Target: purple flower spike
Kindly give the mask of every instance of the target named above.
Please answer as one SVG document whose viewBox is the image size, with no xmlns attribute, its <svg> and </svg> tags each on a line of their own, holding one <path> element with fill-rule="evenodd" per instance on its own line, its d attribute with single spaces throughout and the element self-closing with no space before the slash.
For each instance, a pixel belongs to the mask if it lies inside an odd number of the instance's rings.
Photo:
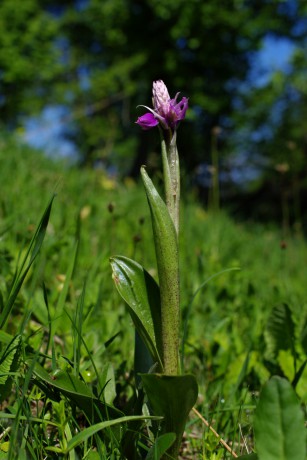
<svg viewBox="0 0 307 460">
<path fill-rule="evenodd" d="M 170 101 L 170 97 L 166 86 L 162 80 L 157 80 L 159 81 L 153 82 L 153 87 L 152 91 L 153 95 L 153 105 L 155 110 L 158 110 L 160 106 L 166 104 Z"/>
<path fill-rule="evenodd" d="M 180 102 L 177 102 L 177 100 L 179 93 L 176 94 L 175 98 L 171 99 L 166 86 L 162 80 L 159 80 L 153 83 L 153 104 L 154 110 L 144 105 L 143 107 L 147 108 L 150 112 L 138 118 L 136 123 L 140 125 L 142 129 L 146 129 L 147 130 L 160 124 L 163 129 L 168 130 L 175 131 L 180 121 L 184 119 L 188 106 L 188 99 L 184 96 Z"/>
<path fill-rule="evenodd" d="M 158 125 L 159 123 L 159 122 L 154 116 L 152 113 L 147 113 L 137 119 L 136 123 L 144 130 L 148 130 Z"/>
</svg>

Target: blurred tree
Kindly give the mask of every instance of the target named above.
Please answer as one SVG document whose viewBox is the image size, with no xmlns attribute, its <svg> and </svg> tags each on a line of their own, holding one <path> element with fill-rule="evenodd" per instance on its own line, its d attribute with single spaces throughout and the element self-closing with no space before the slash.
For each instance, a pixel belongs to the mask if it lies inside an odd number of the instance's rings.
<svg viewBox="0 0 307 460">
<path fill-rule="evenodd" d="M 44 1 L 36 0 L 1 0 L 0 5 L 0 94 L 1 121 L 8 125 L 14 125 L 22 113 L 30 113 L 34 110 L 40 110 L 46 102 L 51 102 L 50 97 L 49 86 L 62 76 L 63 70 L 60 60 L 59 50 L 55 45 L 59 32 L 59 24 L 55 17 L 43 9 Z"/>
<path fill-rule="evenodd" d="M 297 5 L 293 14 L 286 8 L 284 0 L 185 0 L 25 0 L 18 2 L 3 0 L 0 6 L 0 43 L 4 50 L 0 59 L 0 92 L 3 111 L 1 117 L 4 122 L 16 121 L 20 114 L 30 113 L 48 102 L 70 105 L 75 126 L 74 138 L 84 156 L 84 162 L 89 164 L 98 159 L 107 164 L 115 164 L 125 173 L 136 173 L 148 154 L 153 152 L 149 138 L 155 139 L 154 133 L 142 133 L 133 123 L 142 110 L 137 104 L 150 104 L 152 80 L 164 79 L 172 96 L 179 91 L 190 98 L 189 122 L 183 125 L 179 138 L 182 163 L 190 170 L 203 161 L 210 161 L 210 140 L 212 129 L 219 125 L 223 130 L 221 149 L 225 149 L 233 127 L 233 119 L 236 109 L 234 98 L 238 94 L 241 82 L 245 80 L 251 64 L 251 52 L 259 49 L 263 37 L 269 32 L 292 37 L 299 12 Z"/>
<path fill-rule="evenodd" d="M 286 230 L 292 221 L 300 224 L 304 221 L 303 210 L 305 206 L 307 195 L 307 132 L 306 128 L 307 110 L 307 22 L 306 18 L 307 7 L 304 3 L 305 23 L 296 28 L 296 35 L 303 34 L 302 40 L 298 41 L 292 55 L 290 62 L 285 71 L 275 71 L 266 82 L 243 93 L 240 102 L 240 109 L 235 115 L 236 134 L 231 141 L 237 150 L 246 153 L 250 161 L 259 166 L 262 172 L 257 179 L 249 184 L 249 189 L 245 189 L 246 200 L 258 202 L 262 201 L 262 208 L 255 211 L 263 217 L 280 217 Z"/>
<path fill-rule="evenodd" d="M 234 0 L 230 1 L 168 0 L 92 0 L 82 3 L 82 12 L 71 8 L 63 18 L 65 34 L 71 46 L 71 75 L 78 75 L 81 66 L 86 66 L 90 83 L 85 90 L 76 77 L 73 82 L 74 102 L 76 109 L 88 105 L 90 114 L 80 120 L 78 131 L 78 142 L 89 161 L 98 156 L 114 161 L 122 156 L 127 172 L 129 167 L 136 175 L 148 152 L 149 142 L 144 141 L 144 136 L 132 123 L 143 110 L 135 108 L 139 104 L 149 104 L 152 80 L 161 78 L 166 82 L 172 95 L 179 91 L 190 97 L 190 123 L 185 125 L 180 137 L 183 162 L 188 169 L 209 158 L 211 129 L 219 124 L 227 130 L 233 111 L 233 97 L 239 85 L 245 78 L 250 65 L 249 52 L 259 48 L 262 37 L 270 30 L 287 35 L 293 20 L 283 11 L 279 12 L 277 7 L 280 2 Z M 138 152 L 136 158 L 131 152 Z"/>
</svg>

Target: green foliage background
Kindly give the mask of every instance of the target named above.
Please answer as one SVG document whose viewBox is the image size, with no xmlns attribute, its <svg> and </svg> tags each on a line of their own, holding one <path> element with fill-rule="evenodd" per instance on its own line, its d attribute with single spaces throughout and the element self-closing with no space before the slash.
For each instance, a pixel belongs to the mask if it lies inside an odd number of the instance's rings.
<svg viewBox="0 0 307 460">
<path fill-rule="evenodd" d="M 15 304 L 5 331 L 14 335 L 22 331 L 26 342 L 36 350 L 46 346 L 51 315 L 54 333 L 56 369 L 67 369 L 67 362 L 74 362 L 86 382 L 96 385 L 98 374 L 110 380 L 105 394 L 106 400 L 121 406 L 133 393 L 133 353 L 134 331 L 126 309 L 113 286 L 109 264 L 110 255 L 121 254 L 135 259 L 156 277 L 149 212 L 142 187 L 130 180 L 123 184 L 109 179 L 103 171 L 73 169 L 52 161 L 7 137 L 0 148 L 2 190 L 0 212 L 0 256 L 1 264 L 0 285 L 1 299 L 5 300 L 16 269 L 27 248 L 40 215 L 53 193 L 57 193 L 41 254 L 30 271 Z M 234 223 L 224 212 L 208 213 L 194 201 L 194 197 L 188 194 L 182 203 L 181 266 L 183 320 L 181 330 L 184 369 L 197 377 L 200 389 L 198 405 L 207 418 L 217 420 L 215 427 L 226 439 L 237 440 L 251 436 L 252 414 L 257 401 L 259 388 L 273 375 L 286 376 L 291 382 L 297 380 L 296 390 L 301 399 L 306 402 L 307 376 L 303 366 L 306 353 L 307 317 L 304 267 L 306 256 L 306 246 L 301 234 L 294 235 L 281 244 L 281 232 L 274 227 Z M 223 451 L 209 432 L 205 432 L 202 439 L 192 447 L 199 455 L 200 449 L 208 455 L 222 455 Z M 82 342 L 77 356 L 78 333 L 75 328 L 78 321 L 82 323 Z M 17 404 L 12 393 L 9 399 L 12 409 Z M 54 370 L 55 362 L 46 363 Z M 241 435 L 237 424 L 241 423 Z M 193 431 L 195 420 L 190 424 Z M 76 240 L 79 244 L 76 254 Z M 204 287 L 197 291 L 205 281 Z"/>
<path fill-rule="evenodd" d="M 138 175 L 139 167 L 149 156 L 153 162 L 158 148 L 154 135 L 141 132 L 134 122 L 142 109 L 135 108 L 140 104 L 150 104 L 151 81 L 162 78 L 166 82 L 172 96 L 179 90 L 191 100 L 188 119 L 181 129 L 180 142 L 181 161 L 193 181 L 198 164 L 211 164 L 212 132 L 216 126 L 221 128 L 218 144 L 220 158 L 230 157 L 230 169 L 237 155 L 246 154 L 249 164 L 255 164 L 263 171 L 257 181 L 245 186 L 244 193 L 250 192 L 249 201 L 253 200 L 260 216 L 269 216 L 280 192 L 276 171 L 281 163 L 287 169 L 282 178 L 282 184 L 291 206 L 297 210 L 291 214 L 292 221 L 300 220 L 305 196 L 306 143 L 304 121 L 306 117 L 306 6 L 304 2 L 252 0 L 215 1 L 183 0 L 90 0 L 84 1 L 30 0 L 20 1 L 2 0 L 0 7 L 0 43 L 2 51 L 0 57 L 0 70 L 1 120 L 4 126 L 11 129 L 22 124 L 28 115 L 39 112 L 48 105 L 66 105 L 70 112 L 62 121 L 68 128 L 67 135 L 73 139 L 81 153 L 83 164 L 92 165 L 98 158 L 107 167 L 114 164 L 122 175 Z M 249 73 L 264 37 L 288 38 L 295 47 L 288 72 L 274 71 L 261 87 L 249 79 Z M 242 196 L 241 189 L 225 189 L 223 199 L 227 202 L 236 193 Z M 262 199 L 261 191 L 267 195 L 270 206 L 259 205 Z M 249 206 L 242 200 L 242 208 L 248 211 Z M 256 141 L 253 136 L 256 131 L 259 135 Z"/>
</svg>

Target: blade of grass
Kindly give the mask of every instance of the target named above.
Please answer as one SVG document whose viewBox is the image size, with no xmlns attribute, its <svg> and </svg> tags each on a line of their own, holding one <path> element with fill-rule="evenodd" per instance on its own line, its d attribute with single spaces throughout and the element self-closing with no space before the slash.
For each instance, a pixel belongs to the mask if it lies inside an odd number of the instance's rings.
<svg viewBox="0 0 307 460">
<path fill-rule="evenodd" d="M 52 205 L 55 196 L 54 194 L 44 212 L 34 235 L 31 240 L 28 250 L 19 269 L 16 273 L 7 301 L 0 315 L 0 329 L 4 328 L 13 308 L 16 298 L 18 294 L 26 276 L 30 268 L 37 256 L 40 250 L 44 240 L 48 223 L 49 221 Z"/>
<path fill-rule="evenodd" d="M 232 271 L 237 270 L 242 270 L 238 267 L 230 267 L 232 268 L 225 269 L 211 276 L 206 280 L 195 290 L 189 303 L 187 309 L 187 313 L 183 329 L 183 334 L 181 348 L 181 369 L 185 368 L 184 367 L 185 344 L 187 340 L 188 330 L 188 324 L 190 317 L 192 309 L 192 305 L 197 295 L 209 282 L 210 281 L 215 278 L 222 274 Z"/>
<path fill-rule="evenodd" d="M 122 424 L 135 420 L 149 420 L 147 419 L 156 420 L 162 420 L 162 417 L 150 416 L 125 416 L 114 420 L 110 420 L 93 425 L 83 430 L 76 435 L 68 442 L 67 447 L 63 453 L 66 454 L 86 440 L 101 430 L 105 429 L 111 426 Z"/>
<path fill-rule="evenodd" d="M 76 241 L 74 245 L 73 251 L 67 271 L 63 288 L 61 292 L 57 303 L 55 312 L 56 316 L 52 319 L 50 331 L 51 340 L 54 336 L 56 331 L 59 325 L 62 320 L 63 310 L 64 312 L 64 306 L 67 296 L 69 287 L 72 277 L 76 263 L 78 251 L 78 241 Z"/>
<path fill-rule="evenodd" d="M 77 303 L 77 307 L 74 320 L 75 325 L 74 330 L 74 341 L 73 345 L 74 363 L 74 371 L 76 376 L 78 376 L 80 367 L 81 355 L 82 332 L 83 318 L 83 312 L 85 296 L 86 282 L 85 280 L 82 291 Z"/>
<path fill-rule="evenodd" d="M 192 410 L 197 416 L 209 429 L 219 441 L 228 452 L 235 458 L 239 457 L 238 456 L 231 448 L 220 436 L 214 429 L 206 419 L 202 416 L 195 407 Z"/>
</svg>

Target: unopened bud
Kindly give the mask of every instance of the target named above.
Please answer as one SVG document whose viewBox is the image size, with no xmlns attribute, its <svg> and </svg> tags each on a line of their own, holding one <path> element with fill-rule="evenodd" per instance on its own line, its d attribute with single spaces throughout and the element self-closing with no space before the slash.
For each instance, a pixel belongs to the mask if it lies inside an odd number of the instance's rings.
<svg viewBox="0 0 307 460">
<path fill-rule="evenodd" d="M 166 86 L 162 80 L 158 80 L 158 81 L 153 82 L 153 90 L 152 88 L 153 96 L 153 105 L 155 110 L 157 110 L 162 106 L 170 101 L 170 97 Z"/>
</svg>

